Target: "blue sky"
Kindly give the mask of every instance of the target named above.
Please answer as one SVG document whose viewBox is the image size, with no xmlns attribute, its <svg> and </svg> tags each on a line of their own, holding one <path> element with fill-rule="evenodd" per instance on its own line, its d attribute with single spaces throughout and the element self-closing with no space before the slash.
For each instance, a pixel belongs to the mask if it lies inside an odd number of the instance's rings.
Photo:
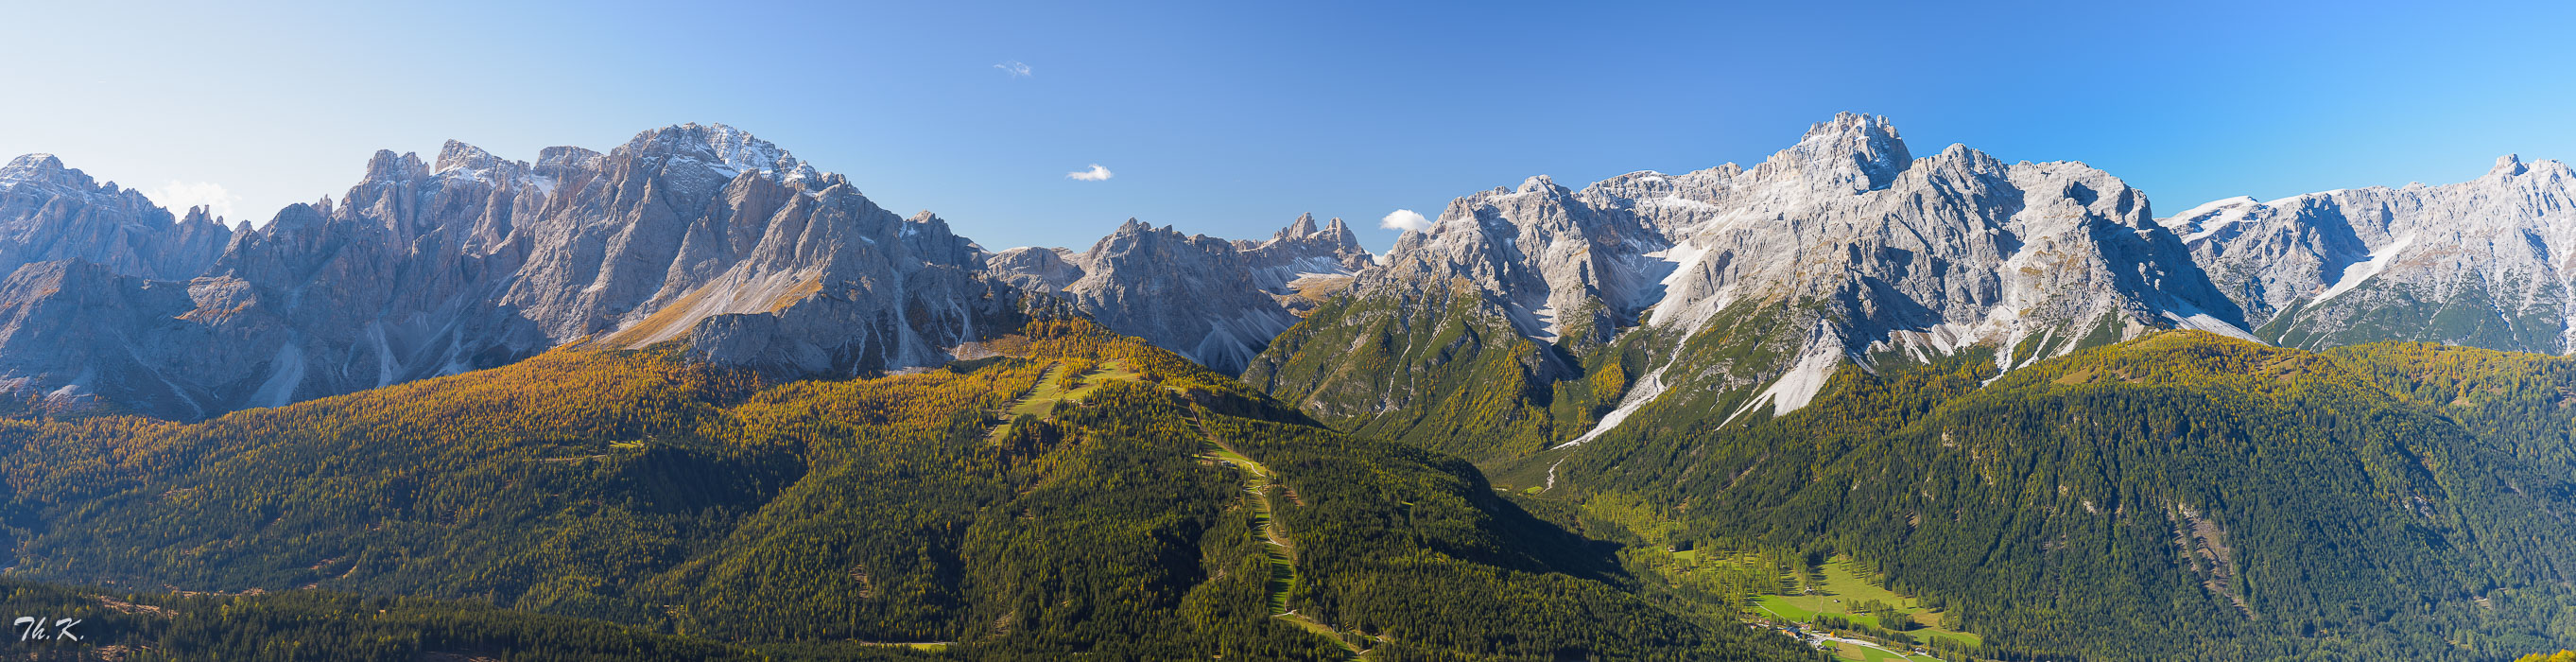
<svg viewBox="0 0 2576 662">
<path fill-rule="evenodd" d="M 688 121 L 732 123 L 852 180 L 898 214 L 929 208 L 987 246 L 1086 245 L 1128 217 L 1231 238 L 1264 237 L 1302 212 L 1352 219 L 1375 250 L 1395 238 L 1375 222 L 1398 208 L 1434 215 L 1453 197 L 1546 173 L 1572 186 L 1631 170 L 1683 171 L 1762 158 L 1839 109 L 1889 115 L 1919 155 L 1958 141 L 2008 160 L 2080 160 L 2127 179 L 2168 214 L 2212 198 L 2475 178 L 2500 154 L 2576 159 L 2576 82 L 2564 46 L 2576 14 L 2565 2 L 2432 8 L 2370 3 L 1939 3 L 1623 4 L 1167 3 L 598 3 L 278 3 L 258 7 L 1 1 L 0 154 L 50 151 L 96 176 L 172 197 L 225 199 L 236 216 L 262 222 L 281 205 L 345 192 L 376 148 L 429 153 L 451 137 L 523 160 L 547 145 L 615 146 L 642 129 Z M 1115 176 L 1090 182 L 1066 177 L 1096 163 Z"/>
</svg>

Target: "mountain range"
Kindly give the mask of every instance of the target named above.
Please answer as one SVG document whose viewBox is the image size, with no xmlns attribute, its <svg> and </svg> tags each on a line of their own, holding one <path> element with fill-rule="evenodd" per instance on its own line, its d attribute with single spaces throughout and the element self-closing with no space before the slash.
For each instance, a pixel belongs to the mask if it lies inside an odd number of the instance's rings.
<svg viewBox="0 0 2576 662">
<path fill-rule="evenodd" d="M 1347 286 L 1355 273 L 1370 268 L 1372 257 L 1338 217 L 1319 228 L 1311 215 L 1304 215 L 1266 241 L 1226 241 L 1199 235 L 1183 236 L 1168 226 L 1157 229 L 1131 219 L 1085 252 L 1027 247 L 1005 250 L 988 258 L 990 272 L 1025 291 L 1064 295 L 1088 315 L 1112 329 L 1146 339 L 1220 371 L 1239 373 L 1276 337 L 1325 298 Z"/>
<path fill-rule="evenodd" d="M 1350 361 L 1414 361 L 1405 353 L 1263 351 L 1273 346 L 1452 324 L 1475 329 L 1462 346 L 1419 359 L 1415 376 L 1479 361 L 1489 349 L 1525 365 L 1515 383 L 1474 384 L 1535 405 L 1552 399 L 1545 385 L 1596 371 L 1601 348 L 1615 348 L 1632 389 L 1545 425 L 1550 443 L 1581 439 L 1676 391 L 1737 416 L 1795 410 L 1837 366 L 1925 360 L 1981 345 L 2012 348 L 1996 359 L 2004 368 L 2161 328 L 2191 328 L 2313 349 L 2393 338 L 2563 353 L 2576 300 L 2560 265 L 2576 257 L 2570 168 L 2505 156 L 2485 178 L 2453 185 L 2336 190 L 2265 202 L 2225 199 L 2157 219 L 2142 192 L 2082 163 L 2007 163 L 1960 145 L 1918 159 L 1885 118 L 1842 114 L 1751 169 L 1732 164 L 1676 175 L 1640 170 L 1570 190 L 1544 176 L 1456 199 L 1429 228 L 1405 233 L 1383 259 L 1368 253 L 1345 224 L 1303 217 L 1264 242 L 1191 236 L 1129 220 L 1086 251 L 1024 247 L 989 253 L 928 212 L 905 218 L 878 207 L 848 182 L 731 126 L 686 124 L 648 131 L 606 152 L 549 147 L 533 162 L 507 160 L 452 140 L 432 159 L 380 151 L 345 195 L 285 209 L 261 227 L 168 210 L 44 155 L 21 156 L 0 169 L 1 384 L 64 401 L 96 401 L 167 418 L 199 418 L 499 365 L 576 341 L 634 347 L 682 338 L 705 359 L 793 376 L 846 375 L 937 365 L 1008 322 L 1008 302 L 1023 292 L 1062 296 L 1105 325 L 1250 379 L 1337 420 L 1372 419 L 1443 391 L 1429 383 L 1348 383 Z M 1358 309 L 1431 295 L 1459 298 L 1458 314 L 1382 316 Z M 1354 300 L 1290 330 L 1346 289 Z"/>
<path fill-rule="evenodd" d="M 1983 659 L 2441 658 L 2576 640 L 2545 625 L 2575 574 L 2574 369 L 2561 358 L 2576 335 L 2576 170 L 2507 155 L 2474 181 L 2215 201 L 2162 217 L 2144 192 L 2081 162 L 2008 162 L 1958 144 L 1919 158 L 1886 118 L 1844 113 L 1755 165 L 1617 175 L 1573 190 L 1543 175 L 1461 197 L 1378 256 L 1342 221 L 1301 216 L 1265 240 L 1224 240 L 1130 219 L 1088 248 L 983 248 L 927 210 L 905 218 L 781 148 L 725 125 L 664 126 L 603 152 L 558 146 L 517 162 L 451 140 L 432 158 L 378 151 L 351 189 L 250 225 L 169 209 L 38 153 L 0 167 L 0 381 L 27 409 L 1 427 L 14 565 L 39 580 L 230 591 L 297 587 L 468 600 L 750 646 L 811 639 L 958 642 L 992 660 L 1060 655 L 1477 658 L 1795 658 L 1728 625 L 1784 577 L 1850 562 L 1940 611 L 1944 631 L 1984 633 Z M 1117 555 L 1122 569 L 1069 570 L 1087 553 Z M 1479 596 L 1472 606 L 1423 601 L 1443 591 Z"/>
<path fill-rule="evenodd" d="M 1353 296 L 1278 339 L 1244 377 L 1333 421 L 1488 459 L 1595 439 L 1642 409 L 1664 406 L 1712 413 L 1719 423 L 1783 414 L 1805 405 L 1836 370 L 1924 363 L 1979 347 L 2003 370 L 2164 329 L 2193 329 L 2314 349 L 2385 340 L 2423 340 L 2500 349 L 2561 352 L 2570 311 L 2556 265 L 2572 256 L 2562 228 L 2576 228 L 2566 164 L 2506 159 L 2481 180 L 2448 186 L 2341 190 L 2264 203 L 2221 201 L 2158 219 L 2143 192 L 2080 162 L 2008 163 L 1960 145 L 1918 159 L 1884 118 L 1845 114 L 1813 127 L 1795 144 L 1749 169 L 1733 164 L 1677 175 L 1641 170 L 1571 191 L 1543 177 L 1457 199 L 1429 229 L 1404 234 L 1379 270 L 1361 275 Z M 1458 415 L 1422 415 L 1417 403 L 1509 402 L 1525 413 L 1488 426 L 1457 428 Z M 1600 388 L 1566 389 L 1570 379 Z"/>
</svg>

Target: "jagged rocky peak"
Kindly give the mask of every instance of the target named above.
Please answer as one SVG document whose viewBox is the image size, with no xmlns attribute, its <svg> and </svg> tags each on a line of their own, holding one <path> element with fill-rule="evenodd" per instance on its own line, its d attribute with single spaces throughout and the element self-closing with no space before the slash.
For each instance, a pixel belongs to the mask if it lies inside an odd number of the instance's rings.
<svg viewBox="0 0 2576 662">
<path fill-rule="evenodd" d="M 497 365 L 576 341 L 628 348 L 679 340 L 697 357 L 791 377 L 850 374 L 936 364 L 954 347 L 1013 326 L 1015 301 L 984 273 L 981 250 L 927 212 L 907 219 L 880 208 L 840 176 L 822 173 L 776 146 L 724 125 L 685 124 L 646 131 L 607 153 L 575 147 L 545 148 L 533 163 L 507 159 L 460 141 L 448 141 L 426 162 L 417 153 L 376 152 L 346 195 L 285 208 L 266 226 L 238 234 L 197 212 L 177 223 L 148 204 L 160 227 L 210 227 L 208 233 L 133 238 L 152 224 L 73 205 L 80 196 L 0 186 L 0 227 L 43 227 L 44 242 L 12 246 L 0 230 L 0 258 L 26 262 L 76 257 L 159 280 L 193 280 L 184 288 L 127 278 L 109 286 L 181 295 L 106 297 L 136 304 L 114 314 L 68 315 L 40 287 L 11 290 L 30 300 L 0 300 L 0 310 L 37 311 L 0 330 L 0 354 L 0 382 L 48 391 L 71 385 L 99 394 L 155 393 L 142 411 L 184 418 L 290 402 Z M 75 182 L 51 158 L 23 158 L 9 171 L 14 180 Z M 71 333 L 114 317 L 102 333 Z M 195 256 L 184 261 L 153 257 L 171 251 Z M 97 249 L 62 255 L 64 246 Z"/>
<path fill-rule="evenodd" d="M 1167 225 L 1158 228 L 1131 217 L 1080 254 L 1063 248 L 1023 247 L 986 256 L 987 273 L 1027 290 L 1056 293 L 1112 330 L 1143 338 L 1225 372 L 1240 371 L 1267 343 L 1327 295 L 1373 264 L 1373 257 L 1359 245 L 1355 235 L 1339 218 L 1318 226 L 1311 214 L 1303 215 L 1265 241 L 1222 240 L 1202 235 L 1186 235 Z"/>
<path fill-rule="evenodd" d="M 1086 253 L 1087 261 L 1097 266 L 1105 260 L 1113 260 L 1132 255 L 1141 250 L 1154 250 L 1170 243 L 1188 244 L 1192 249 L 1214 253 L 1230 252 L 1232 244 L 1202 235 L 1185 235 L 1169 224 L 1158 228 L 1132 218 L 1099 241 Z"/>
<path fill-rule="evenodd" d="M 1896 130 L 1885 117 L 1843 112 L 1831 120 L 1813 125 L 1802 137 L 1798 144 L 1776 155 L 1759 167 L 1780 168 L 1803 174 L 1819 185 L 1847 186 L 1857 190 L 1884 188 L 1899 174 L 1911 165 L 1913 158 Z"/>
<path fill-rule="evenodd" d="M 2157 248 L 2153 236 L 2136 246 L 2097 246 L 2084 224 L 2097 222 L 2154 230 L 2143 195 L 2108 174 L 2074 163 L 2008 165 L 1956 144 L 1918 163 L 1886 117 L 1844 113 L 1809 128 L 1795 145 L 1777 152 L 1751 171 L 1729 164 L 1675 176 L 1644 170 L 1599 181 L 1570 196 L 1546 177 L 1459 198 L 1430 230 L 1403 236 L 1378 280 L 1407 287 L 1436 278 L 1463 277 L 1509 302 L 1526 335 L 1555 342 L 1569 328 L 1588 327 L 1594 338 L 1636 321 L 1692 326 L 1736 302 L 1844 298 L 1852 277 L 1882 278 L 1879 294 L 1906 294 L 1916 303 L 1861 306 L 1858 317 L 1912 316 L 1846 339 L 1857 342 L 1921 324 L 1979 327 L 2013 287 L 1967 284 L 2018 279 L 1998 271 L 2035 239 L 2040 250 L 2027 259 L 2111 249 L 2113 273 L 2169 274 L 2190 270 L 2175 247 Z M 2193 292 L 2170 313 L 2229 321 L 2228 305 Z M 2014 334 L 2023 324 L 1992 321 L 2003 326 L 1970 335 Z M 1594 319 L 1560 319 L 1573 310 L 1598 310 Z M 2119 272 L 2132 259 L 2155 265 Z M 1939 347 L 1955 348 L 1963 338 L 1944 338 Z M 2165 311 L 2160 298 L 2141 310 Z M 2047 324 L 2082 323 L 2083 319 L 2056 319 Z"/>
<path fill-rule="evenodd" d="M 204 205 L 191 206 L 181 218 L 180 222 L 184 224 L 210 224 L 220 227 L 224 226 L 222 217 L 212 215 L 211 210 Z"/>
<path fill-rule="evenodd" d="M 526 177 L 534 169 L 528 162 L 503 159 L 475 146 L 456 140 L 447 140 L 431 165 L 430 173 L 441 176 L 474 179 L 498 183 L 514 183 Z"/>
<path fill-rule="evenodd" d="M 2210 277 L 2245 311 L 2248 326 L 2268 342 L 2311 349 L 2386 340 L 2415 340 L 2557 354 L 2576 349 L 2576 270 L 2566 265 L 2576 264 L 2576 171 L 2555 160 L 2525 161 L 2510 153 L 2496 159 L 2487 173 L 2473 180 L 2438 186 L 2370 187 L 2325 191 L 2266 201 L 2241 196 L 2206 203 L 2160 221 L 2183 238 Z"/>
<path fill-rule="evenodd" d="M 59 158 L 50 153 L 32 153 L 13 158 L 6 166 L 0 166 L 0 185 L 49 185 L 85 191 L 97 187 L 96 182 L 79 170 L 67 168 Z"/>
<path fill-rule="evenodd" d="M 113 182 L 99 182 L 83 171 L 69 167 L 54 154 L 34 153 L 16 157 L 0 168 L 0 189 L 10 189 L 10 194 L 25 197 L 31 201 L 39 198 L 70 197 L 89 204 L 112 206 L 129 215 L 148 216 L 156 213 L 165 217 L 170 215 L 138 190 L 123 188 Z"/>
<path fill-rule="evenodd" d="M 534 164 L 535 172 L 540 175 L 559 178 L 566 173 L 581 171 L 594 171 L 600 169 L 600 162 L 604 155 L 599 152 L 575 146 L 557 146 L 543 149 Z"/>
<path fill-rule="evenodd" d="M 1685 229 L 1670 256 L 1679 264 L 1652 321 L 1707 320 L 1728 307 L 1744 301 L 1843 301 L 1855 303 L 1831 329 L 1856 357 L 1867 347 L 1894 347 L 1917 354 L 1945 353 L 1984 341 L 2016 346 L 2025 338 L 2047 336 L 2044 355 L 2073 349 L 2067 329 L 2107 323 L 2126 334 L 2176 324 L 2232 332 L 2238 319 L 2231 304 L 2211 290 L 2176 239 L 2150 218 L 2145 196 L 2110 174 L 2073 162 L 2007 164 L 1956 144 L 1927 159 L 1898 163 L 1872 161 L 1872 152 L 1900 158 L 1905 152 L 1881 119 L 1846 115 L 1810 131 L 1801 144 L 1766 161 L 1736 191 L 1709 199 L 1721 212 Z M 1800 169 L 1822 163 L 1829 186 L 1814 187 L 1816 171 Z"/>
<path fill-rule="evenodd" d="M 1554 350 L 1526 360 L 1514 344 L 1485 341 L 1540 383 L 1576 374 L 1546 357 L 1575 356 L 1615 343 L 1642 356 L 1632 387 L 1583 439 L 1614 428 L 1626 414 L 1669 398 L 1678 407 L 1720 408 L 1719 421 L 1754 412 L 1781 413 L 1804 406 L 1838 366 L 1897 358 L 1921 361 L 1984 345 L 2007 370 L 2093 342 L 2179 326 L 2243 335 L 2236 306 L 2215 290 L 2179 239 L 2149 218 L 2145 196 L 2111 175 L 2077 163 L 2007 164 L 1959 145 L 1918 160 L 1884 117 L 1845 113 L 1809 128 L 1796 143 L 1749 170 L 1729 164 L 1674 176 L 1645 170 L 1599 181 L 1570 196 L 1546 177 L 1458 198 L 1431 228 L 1401 236 L 1385 267 L 1363 275 L 1357 295 L 1397 302 L 1459 282 L 1473 285 L 1476 307 L 1392 305 L 1399 315 L 1467 315 L 1473 319 L 1407 319 L 1396 328 L 1467 328 L 1517 333 Z M 1403 366 L 1343 366 L 1336 356 L 1265 355 L 1249 376 L 1292 402 L 1331 388 L 1339 415 L 1392 408 L 1430 391 L 1354 394 L 1342 374 L 1362 369 L 1438 375 L 1446 364 L 1480 360 L 1464 349 Z M 1356 341 L 1331 334 L 1382 333 L 1382 313 L 1360 312 L 1350 319 L 1309 319 L 1298 336 L 1277 341 L 1300 352 L 1349 353 Z M 1725 336 L 1736 350 L 1689 340 Z M 1347 361 L 1383 364 L 1392 357 L 1354 356 Z"/>
<path fill-rule="evenodd" d="M 435 171 L 442 172 L 460 169 L 488 169 L 496 166 L 503 161 L 483 149 L 454 139 L 446 140 L 433 165 Z"/>
<path fill-rule="evenodd" d="M 905 219 L 896 232 L 909 251 L 927 261 L 978 272 L 984 269 L 983 260 L 988 256 L 981 246 L 964 237 L 955 234 L 944 219 L 925 209 Z M 822 179 L 836 183 L 825 191 L 844 191 L 856 198 L 855 187 L 849 187 L 838 173 L 827 173 Z"/>
<path fill-rule="evenodd" d="M 1045 292 L 1061 291 L 1082 278 L 1085 272 L 1076 264 L 1080 255 L 1064 248 L 1016 247 L 988 256 L 986 260 L 988 270 L 1012 285 L 1021 289 Z"/>
<path fill-rule="evenodd" d="M 1389 254 L 1386 267 L 1357 285 L 1362 290 L 1384 290 L 1388 295 L 1463 278 L 1497 300 L 1524 335 L 1548 341 L 1567 340 L 1569 329 L 1585 341 L 1606 340 L 1612 329 L 1633 321 L 1635 313 L 1652 303 L 1657 277 L 1646 255 L 1671 247 L 1666 231 L 1631 209 L 1598 207 L 1544 175 L 1529 177 L 1516 187 L 1490 189 L 1453 200 L 1429 229 L 1405 232 Z"/>
<path fill-rule="evenodd" d="M 2498 158 L 2495 164 L 2487 174 L 2488 177 L 2502 177 L 2520 175 L 2528 172 L 2528 167 L 2522 162 L 2517 154 L 2507 154 Z"/>
<path fill-rule="evenodd" d="M 1340 217 L 1335 217 L 1319 226 L 1311 213 L 1303 213 L 1288 226 L 1273 234 L 1270 241 L 1317 239 L 1334 245 L 1358 248 L 1357 236 Z M 1264 243 L 1245 240 L 1235 240 L 1238 247 L 1253 247 Z"/>
<path fill-rule="evenodd" d="M 1123 238 L 1130 239 L 1156 233 L 1158 229 L 1134 217 L 1130 217 L 1115 228 L 1111 233 L 1095 244 L 1094 250 L 1098 249 L 1100 244 L 1105 244 Z M 1158 231 L 1172 234 L 1178 236 L 1177 232 L 1168 225 Z"/>
<path fill-rule="evenodd" d="M 727 125 L 686 123 L 643 132 L 616 150 L 650 158 L 666 158 L 702 164 L 720 172 L 728 178 L 743 172 L 751 172 L 780 183 L 818 179 L 821 174 L 817 170 L 769 142 Z"/>
<path fill-rule="evenodd" d="M 1319 231 L 1311 213 L 1301 213 L 1299 217 L 1288 226 L 1278 233 L 1274 234 L 1274 238 L 1301 237 L 1314 234 Z M 1335 219 L 1337 223 L 1339 219 Z"/>
<path fill-rule="evenodd" d="M 419 158 L 417 154 L 409 152 L 398 154 L 390 150 L 379 150 L 369 159 L 363 180 L 380 182 L 414 180 L 429 174 L 429 165 Z"/>
<path fill-rule="evenodd" d="M 1301 269 L 1284 280 L 1294 280 L 1296 275 L 1328 274 L 1333 275 L 1351 275 L 1374 266 L 1374 256 L 1361 246 L 1356 235 L 1341 218 L 1335 217 L 1318 227 L 1312 214 L 1304 214 L 1266 241 L 1258 242 L 1239 240 L 1232 242 L 1235 248 L 1248 254 L 1256 265 L 1295 263 Z M 1274 287 L 1265 278 L 1265 288 Z"/>
<path fill-rule="evenodd" d="M 203 210 L 191 210 L 186 216 L 175 216 L 139 191 L 97 181 L 81 170 L 70 168 L 52 154 L 19 155 L 0 168 L 0 274 L 34 263 L 67 259 L 92 261 L 120 274 L 160 280 L 182 280 L 196 275 L 216 258 L 235 232 Z"/>
</svg>

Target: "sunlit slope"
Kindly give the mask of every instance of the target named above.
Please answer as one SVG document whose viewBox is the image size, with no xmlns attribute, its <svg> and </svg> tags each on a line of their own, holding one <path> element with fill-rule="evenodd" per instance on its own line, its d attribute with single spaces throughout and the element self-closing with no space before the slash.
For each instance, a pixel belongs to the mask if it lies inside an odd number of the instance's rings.
<svg viewBox="0 0 2576 662">
<path fill-rule="evenodd" d="M 1665 432 L 1606 436 L 1565 459 L 1558 496 L 1607 495 L 1641 498 L 1683 525 L 1681 537 L 1720 547 L 1784 546 L 1857 555 L 1883 566 L 1893 587 L 1957 605 L 1962 628 L 1987 635 L 1990 652 L 2131 659 L 2240 659 L 2304 652 L 2428 659 L 2498 655 L 2576 636 L 2549 627 L 2576 557 L 2576 491 L 2550 463 L 2564 457 L 2565 410 L 2528 406 L 2529 399 L 2576 386 L 2564 368 L 2546 372 L 2484 362 L 2556 362 L 2485 351 L 2378 345 L 2316 355 L 2193 332 L 2171 332 L 2056 359 L 1996 376 L 1990 363 L 1967 361 L 1919 369 L 1839 372 L 1813 405 L 1787 417 L 1732 429 L 1648 420 L 1639 428 Z M 2445 386 L 2414 375 L 2457 372 Z"/>
<path fill-rule="evenodd" d="M 1465 463 L 1396 444 L 1338 435 L 1233 380 L 1079 320 L 1055 316 L 989 346 L 1003 355 L 910 375 L 764 385 L 748 374 L 690 366 L 664 351 L 556 351 L 511 366 L 187 424 L 120 418 L 0 423 L 14 565 L 30 579 L 189 590 L 318 589 L 453 598 L 771 648 L 948 642 L 947 655 L 978 659 L 1054 659 L 1082 651 L 1129 659 L 1344 659 L 1368 649 L 1370 659 L 1557 658 L 1795 659 L 1803 653 L 1782 638 L 1679 620 L 1626 594 L 1596 547 L 1512 508 Z M 1266 510 L 1239 470 L 1210 456 L 1221 443 L 1271 471 Z M 1273 535 L 1292 541 L 1296 582 L 1275 610 Z"/>
</svg>

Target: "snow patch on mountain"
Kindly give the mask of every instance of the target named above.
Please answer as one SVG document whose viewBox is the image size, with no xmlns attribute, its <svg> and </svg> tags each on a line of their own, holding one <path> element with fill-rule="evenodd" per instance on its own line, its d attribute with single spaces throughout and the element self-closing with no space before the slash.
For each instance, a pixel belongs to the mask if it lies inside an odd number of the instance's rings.
<svg viewBox="0 0 2576 662">
<path fill-rule="evenodd" d="M 1562 446 L 1576 446 L 1592 440 L 1614 429 L 1636 411 L 1661 397 L 1667 388 L 1661 377 L 1671 366 L 1667 365 L 1650 372 L 1634 385 L 1618 406 L 1601 418 L 1592 429 Z"/>
<path fill-rule="evenodd" d="M 2364 260 L 2346 266 L 2336 282 L 2320 293 L 2310 301 L 2311 305 L 2328 301 L 2357 287 L 2386 270 L 2390 262 L 2414 243 L 2417 233 L 2407 233 L 2394 241 L 2374 249 Z"/>
</svg>

